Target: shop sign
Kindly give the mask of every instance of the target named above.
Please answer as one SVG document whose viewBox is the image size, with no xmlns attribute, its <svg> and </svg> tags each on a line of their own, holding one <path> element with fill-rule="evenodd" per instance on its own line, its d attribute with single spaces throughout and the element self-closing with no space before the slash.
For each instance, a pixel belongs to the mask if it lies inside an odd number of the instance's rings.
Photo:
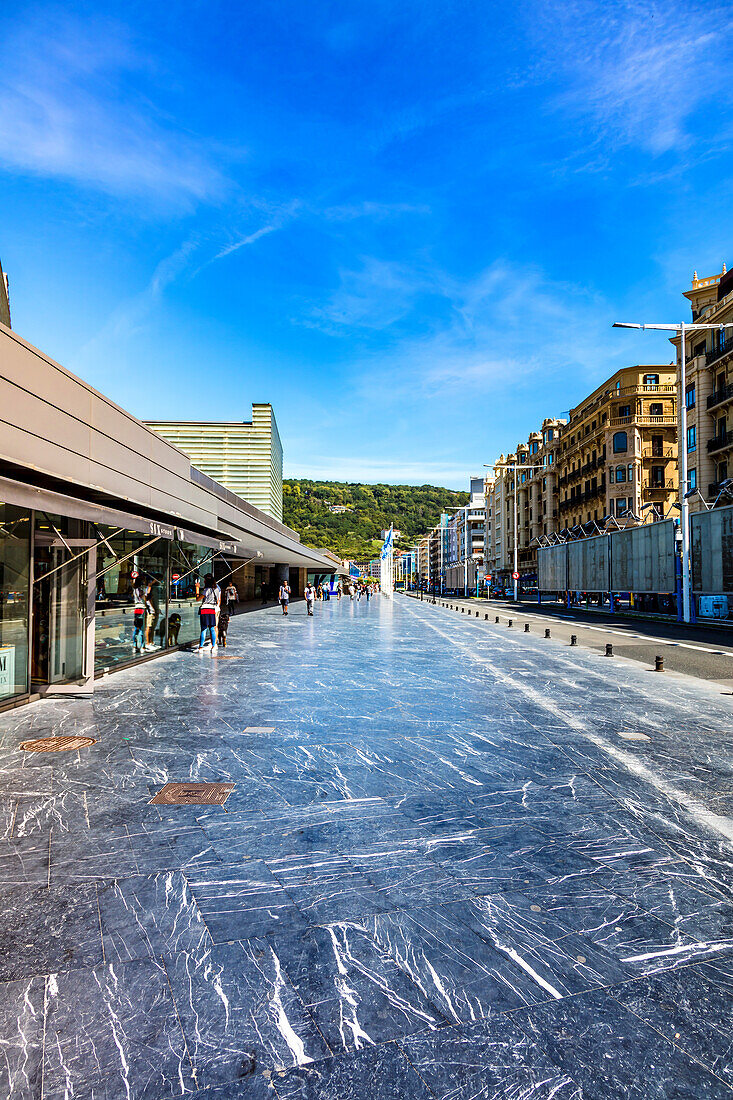
<svg viewBox="0 0 733 1100">
<path fill-rule="evenodd" d="M 149 533 L 154 536 L 172 539 L 174 534 L 173 528 L 157 522 L 151 521 L 149 523 Z"/>
<path fill-rule="evenodd" d="M 0 649 L 0 696 L 4 696 L 14 694 L 15 690 L 15 646 L 2 646 Z"/>
</svg>

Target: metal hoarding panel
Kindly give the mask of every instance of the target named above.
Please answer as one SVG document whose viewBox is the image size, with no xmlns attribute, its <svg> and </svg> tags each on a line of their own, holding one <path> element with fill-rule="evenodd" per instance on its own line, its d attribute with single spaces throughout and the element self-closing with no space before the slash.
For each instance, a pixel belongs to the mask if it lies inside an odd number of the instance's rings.
<svg viewBox="0 0 733 1100">
<path fill-rule="evenodd" d="M 551 547 L 539 548 L 537 553 L 538 567 L 538 586 L 540 591 L 551 592 L 567 591 L 567 544 L 560 544 Z"/>
<path fill-rule="evenodd" d="M 733 505 L 695 514 L 691 518 L 692 583 L 694 591 L 709 594 L 733 593 Z"/>
<path fill-rule="evenodd" d="M 675 525 L 672 519 L 611 533 L 611 583 L 613 592 L 656 593 L 674 593 L 676 588 L 675 547 Z"/>
<path fill-rule="evenodd" d="M 609 591 L 609 537 L 604 535 L 575 541 L 567 544 L 568 554 L 568 587 L 569 591 L 600 592 Z"/>
</svg>

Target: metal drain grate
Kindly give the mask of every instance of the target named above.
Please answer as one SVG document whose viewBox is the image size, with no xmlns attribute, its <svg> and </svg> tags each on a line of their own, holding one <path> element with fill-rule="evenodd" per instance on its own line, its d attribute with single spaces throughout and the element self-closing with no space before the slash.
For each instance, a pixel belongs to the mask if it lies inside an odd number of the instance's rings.
<svg viewBox="0 0 733 1100">
<path fill-rule="evenodd" d="M 24 751 L 37 752 L 54 752 L 71 751 L 96 744 L 97 740 L 92 738 L 80 736 L 55 736 L 50 738 L 26 740 L 20 744 L 20 749 Z"/>
<path fill-rule="evenodd" d="M 246 733 L 258 733 L 262 734 L 275 732 L 275 727 L 251 726 L 245 728 L 243 732 Z"/>
<path fill-rule="evenodd" d="M 632 741 L 649 741 L 652 739 L 645 734 L 640 732 L 619 732 L 618 735 L 621 739 Z"/>
<path fill-rule="evenodd" d="M 235 783 L 198 783 L 172 782 L 167 784 L 151 799 L 149 804 L 182 805 L 217 805 L 222 806 L 234 789 Z"/>
</svg>

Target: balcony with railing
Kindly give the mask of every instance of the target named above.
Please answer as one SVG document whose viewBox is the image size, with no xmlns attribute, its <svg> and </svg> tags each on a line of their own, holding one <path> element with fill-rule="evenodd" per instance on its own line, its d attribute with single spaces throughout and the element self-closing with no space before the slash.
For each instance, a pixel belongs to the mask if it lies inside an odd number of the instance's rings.
<svg viewBox="0 0 733 1100">
<path fill-rule="evenodd" d="M 733 337 L 728 337 L 725 341 L 706 351 L 705 360 L 707 366 L 727 355 L 733 350 Z"/>
<path fill-rule="evenodd" d="M 675 415 L 657 415 L 640 414 L 633 416 L 611 418 L 608 425 L 612 428 L 632 426 L 642 427 L 669 426 L 673 426 L 677 424 L 677 419 Z"/>
<path fill-rule="evenodd" d="M 670 492 L 677 488 L 677 483 L 672 479 L 656 480 L 645 481 L 642 486 L 642 491 L 645 497 L 658 492 Z"/>
<path fill-rule="evenodd" d="M 733 445 L 733 430 L 729 430 L 725 432 L 717 434 L 707 442 L 707 449 L 709 453 L 720 451 Z"/>
<path fill-rule="evenodd" d="M 672 446 L 667 447 L 657 448 L 653 446 L 642 447 L 641 456 L 643 460 L 659 460 L 664 461 L 675 457 L 675 450 Z"/>
<path fill-rule="evenodd" d="M 672 384 L 639 384 L 634 386 L 624 387 L 618 390 L 612 391 L 614 395 L 622 396 L 649 395 L 659 394 L 672 396 L 676 395 L 676 386 L 673 382 Z"/>
<path fill-rule="evenodd" d="M 707 399 L 707 409 L 709 410 L 723 403 L 733 399 L 733 384 L 727 384 L 727 385 L 715 391 Z"/>
</svg>

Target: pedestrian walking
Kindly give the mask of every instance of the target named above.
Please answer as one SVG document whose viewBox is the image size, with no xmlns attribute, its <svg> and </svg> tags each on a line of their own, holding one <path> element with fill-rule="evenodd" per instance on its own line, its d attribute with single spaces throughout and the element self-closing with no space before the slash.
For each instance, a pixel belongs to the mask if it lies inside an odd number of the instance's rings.
<svg viewBox="0 0 733 1100">
<path fill-rule="evenodd" d="M 371 585 L 367 584 L 366 589 L 366 594 L 365 592 L 367 602 L 369 602 L 371 595 Z"/>
<path fill-rule="evenodd" d="M 216 586 L 213 575 L 207 573 L 204 579 L 204 588 L 201 598 L 200 613 L 200 624 L 201 630 L 199 650 L 199 656 L 204 653 L 207 643 L 207 635 L 210 636 L 212 656 L 218 650 L 216 633 L 217 625 L 217 612 L 219 604 L 218 586 Z"/>
<path fill-rule="evenodd" d="M 148 609 L 146 586 L 139 578 L 134 582 L 133 595 L 133 643 L 134 653 L 142 653 L 145 647 L 145 636 L 146 616 Z"/>
<path fill-rule="evenodd" d="M 339 582 L 337 586 L 337 601 L 340 601 L 342 597 L 343 592 L 343 588 L 341 582 Z"/>
<path fill-rule="evenodd" d="M 239 600 L 238 591 L 232 579 L 231 578 L 225 590 L 225 602 L 227 614 L 231 616 Z"/>
<path fill-rule="evenodd" d="M 355 591 L 353 584 L 349 584 L 349 596 L 351 601 L 355 600 L 354 599 Z"/>
<path fill-rule="evenodd" d="M 146 595 L 146 643 L 144 647 L 146 651 L 153 651 L 156 649 L 155 640 L 155 631 L 156 625 L 160 616 L 160 604 L 159 581 L 156 576 L 150 574 L 150 579 L 147 586 Z"/>
<path fill-rule="evenodd" d="M 316 589 L 312 583 L 308 583 L 305 588 L 304 593 L 307 609 L 307 614 L 312 617 L 313 614 L 314 602 L 316 594 Z"/>
<path fill-rule="evenodd" d="M 261 583 L 261 605 L 264 606 L 268 602 L 269 594 L 269 585 L 267 581 L 263 580 Z"/>
<path fill-rule="evenodd" d="M 323 597 L 324 601 L 330 601 L 330 579 L 327 578 L 323 585 Z"/>
<path fill-rule="evenodd" d="M 282 609 L 283 615 L 288 615 L 289 611 L 289 602 L 291 590 L 287 581 L 283 581 L 279 590 L 279 599 Z"/>
</svg>

